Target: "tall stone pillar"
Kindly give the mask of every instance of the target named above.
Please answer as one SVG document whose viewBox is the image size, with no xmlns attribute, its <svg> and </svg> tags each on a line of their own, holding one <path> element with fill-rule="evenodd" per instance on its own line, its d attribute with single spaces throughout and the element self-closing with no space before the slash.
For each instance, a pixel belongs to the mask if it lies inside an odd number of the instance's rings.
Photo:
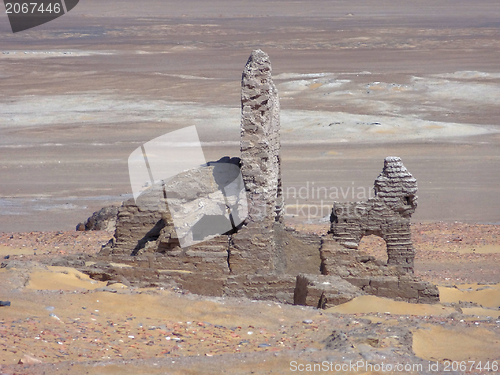
<svg viewBox="0 0 500 375">
<path fill-rule="evenodd" d="M 275 272 L 282 272 L 285 263 L 275 240 L 276 230 L 281 227 L 283 211 L 283 201 L 281 183 L 280 156 L 280 122 L 279 113 L 280 109 L 278 93 L 271 76 L 272 71 L 269 56 L 261 50 L 254 50 L 250 56 L 242 73 L 241 110 L 241 171 L 246 190 L 248 202 L 248 215 L 243 228 L 232 236 L 228 262 L 232 273 L 237 274 L 263 274 Z"/>
<path fill-rule="evenodd" d="M 280 120 L 279 115 L 280 109 L 278 93 L 271 76 L 271 64 L 268 55 L 260 50 L 254 50 L 251 55 L 244 69 L 242 76 L 241 109 L 241 150 L 242 174 L 245 184 L 249 201 L 249 222 L 257 222 L 266 220 L 281 221 L 283 205 L 279 151 L 280 151 Z"/>
</svg>

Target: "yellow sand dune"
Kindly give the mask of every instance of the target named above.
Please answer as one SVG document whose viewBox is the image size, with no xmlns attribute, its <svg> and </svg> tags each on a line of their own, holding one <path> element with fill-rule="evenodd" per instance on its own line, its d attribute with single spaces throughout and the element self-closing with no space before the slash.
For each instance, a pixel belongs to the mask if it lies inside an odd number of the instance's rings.
<svg viewBox="0 0 500 375">
<path fill-rule="evenodd" d="M 8 246 L 0 245 L 0 255 L 3 259 L 4 256 L 11 255 L 33 255 L 34 251 L 30 248 L 14 248 L 10 246 Z"/>
<path fill-rule="evenodd" d="M 386 313 L 402 315 L 447 315 L 457 311 L 450 307 L 446 307 L 439 304 L 414 304 L 401 301 L 394 301 L 390 299 L 368 295 L 358 297 L 344 304 L 327 309 L 326 311 L 330 312 L 350 314 L 357 313 Z"/>
<path fill-rule="evenodd" d="M 470 308 L 462 308 L 463 314 L 470 315 L 478 316 L 479 317 L 489 317 L 496 318 L 500 316 L 500 310 L 488 309 L 477 307 L 474 307 Z"/>
<path fill-rule="evenodd" d="M 30 279 L 27 287 L 31 289 L 44 290 L 64 290 L 87 289 L 94 289 L 106 286 L 106 283 L 93 280 L 87 275 L 80 272 L 75 269 L 68 267 L 63 267 L 49 266 L 47 270 L 34 271 L 30 275 Z"/>
<path fill-rule="evenodd" d="M 470 245 L 470 246 L 464 248 L 460 248 L 457 250 L 461 253 L 466 253 L 485 254 L 496 254 L 500 253 L 500 245 L 492 245 L 474 246 Z"/>
<path fill-rule="evenodd" d="M 428 325 L 424 328 L 418 329 L 413 332 L 413 350 L 418 357 L 428 360 L 440 360 L 463 361 L 472 360 L 476 361 L 497 360 L 500 352 L 500 334 L 496 334 L 480 327 L 472 327 L 456 328 L 452 330 L 444 328 L 440 326 Z"/>
<path fill-rule="evenodd" d="M 477 303 L 485 307 L 495 308 L 496 309 L 500 307 L 500 283 L 493 285 L 465 284 L 454 287 L 438 287 L 440 294 L 440 298 L 441 302 L 454 302 L 458 303 L 460 301 Z M 498 314 L 500 316 L 500 310 Z"/>
</svg>

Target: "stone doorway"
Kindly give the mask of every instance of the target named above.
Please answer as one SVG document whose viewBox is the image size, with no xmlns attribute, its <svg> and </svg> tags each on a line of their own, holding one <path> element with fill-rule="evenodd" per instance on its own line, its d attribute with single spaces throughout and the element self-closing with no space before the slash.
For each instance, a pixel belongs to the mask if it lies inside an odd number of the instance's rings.
<svg viewBox="0 0 500 375">
<path fill-rule="evenodd" d="M 365 253 L 374 257 L 378 260 L 382 261 L 386 264 L 388 259 L 387 250 L 387 245 L 384 239 L 377 235 L 373 234 L 369 235 L 363 236 L 359 243 L 358 250 L 361 252 Z"/>
</svg>

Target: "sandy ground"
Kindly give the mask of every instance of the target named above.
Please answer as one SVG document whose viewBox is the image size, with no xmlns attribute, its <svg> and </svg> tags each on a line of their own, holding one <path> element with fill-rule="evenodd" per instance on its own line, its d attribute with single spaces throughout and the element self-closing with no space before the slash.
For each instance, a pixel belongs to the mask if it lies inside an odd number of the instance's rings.
<svg viewBox="0 0 500 375">
<path fill-rule="evenodd" d="M 454 373 L 487 373 L 499 358 L 499 251 L 500 135 L 499 131 L 500 69 L 500 3 L 494 0 L 382 1 L 225 1 L 85 0 L 64 17 L 32 30 L 13 35 L 4 15 L 0 22 L 0 254 L 6 266 L 0 269 L 0 299 L 13 302 L 10 307 L 0 307 L 0 372 L 6 374 L 70 373 L 75 374 L 206 374 L 290 373 L 295 365 L 366 363 L 399 363 L 420 366 L 403 372 L 431 374 L 446 370 L 446 361 L 475 361 L 474 366 Z M 416 273 L 440 285 L 441 305 L 417 306 L 364 297 L 328 312 L 264 302 L 208 299 L 168 290 L 140 290 L 118 285 L 114 290 L 70 269 L 47 268 L 43 264 L 54 257 L 77 252 L 94 253 L 110 234 L 68 232 L 96 210 L 131 197 L 127 158 L 132 151 L 148 140 L 185 126 L 196 125 L 207 161 L 239 154 L 239 95 L 241 71 L 252 49 L 261 48 L 270 55 L 282 106 L 282 166 L 287 222 L 301 230 L 327 231 L 324 219 L 333 201 L 366 200 L 387 155 L 400 156 L 419 184 L 419 205 L 414 217 L 413 234 L 417 248 Z M 383 241 L 370 237 L 363 240 L 363 249 L 383 259 Z M 372 373 L 374 369 L 359 367 L 357 373 Z M 429 366 L 439 360 L 439 371 Z"/>
<path fill-rule="evenodd" d="M 428 367 L 438 361 L 443 372 L 447 361 L 471 361 L 494 364 L 500 360 L 500 279 L 497 266 L 488 273 L 482 272 L 486 263 L 498 264 L 500 255 L 497 243 L 498 227 L 490 225 L 442 224 L 417 224 L 412 227 L 417 249 L 416 273 L 425 279 L 440 284 L 441 304 L 410 304 L 372 296 L 364 296 L 327 310 L 232 298 L 208 298 L 160 288 L 135 288 L 120 284 L 107 285 L 71 268 L 46 266 L 52 259 L 70 254 L 95 254 L 111 235 L 105 232 L 51 232 L 7 233 L 0 236 L 0 254 L 4 259 L 0 271 L 1 299 L 11 301 L 11 306 L 0 307 L 0 369 L 3 374 L 69 373 L 112 374 L 288 373 L 298 364 L 346 363 L 395 364 L 401 363 L 415 367 L 414 373 L 432 373 Z M 382 259 L 382 246 L 375 237 L 363 240 L 363 250 Z M 477 253 L 473 262 L 467 249 L 478 241 L 486 248 L 496 247 L 496 251 Z M 452 262 L 462 262 L 462 267 L 445 278 L 441 270 Z M 319 233 L 326 229 L 318 225 L 302 225 L 300 230 Z M 360 367 L 356 373 L 373 373 Z M 483 373 L 475 368 L 467 373 Z"/>
<path fill-rule="evenodd" d="M 398 155 L 419 181 L 420 206 L 415 215 L 415 221 L 448 221 L 498 223 L 499 166 L 499 113 L 500 88 L 498 19 L 500 6 L 496 1 L 450 1 L 379 3 L 342 1 L 333 3 L 321 1 L 294 2 L 278 1 L 185 2 L 150 0 L 138 5 L 131 1 L 85 1 L 69 14 L 39 28 L 12 35 L 6 22 L 0 23 L 0 172 L 0 231 L 69 230 L 103 205 L 122 201 L 131 194 L 127 164 L 128 155 L 143 143 L 175 129 L 196 124 L 207 160 L 239 155 L 239 92 L 241 71 L 252 49 L 261 48 L 270 54 L 282 104 L 283 178 L 289 218 L 312 219 L 325 216 L 332 201 L 368 195 L 387 155 Z M 315 196 L 321 188 L 336 188 L 334 194 Z"/>
</svg>

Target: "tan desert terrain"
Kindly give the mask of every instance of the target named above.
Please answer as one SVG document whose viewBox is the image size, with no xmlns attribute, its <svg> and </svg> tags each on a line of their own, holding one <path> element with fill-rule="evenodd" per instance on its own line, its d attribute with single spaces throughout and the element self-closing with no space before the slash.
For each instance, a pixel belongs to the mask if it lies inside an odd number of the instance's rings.
<svg viewBox="0 0 500 375">
<path fill-rule="evenodd" d="M 248 374 L 289 373 L 298 365 L 331 363 L 340 366 L 349 362 L 359 364 L 352 373 L 381 373 L 365 368 L 366 363 L 411 366 L 411 371 L 398 371 L 405 373 L 432 373 L 428 367 L 439 362 L 439 371 L 444 371 L 446 364 L 468 363 L 467 373 L 489 373 L 470 368 L 472 361 L 492 364 L 497 363 L 500 346 L 500 300 L 498 231 L 492 231 L 494 226 L 443 224 L 438 235 L 434 224 L 417 224 L 412 227 L 417 251 L 416 275 L 439 285 L 441 304 L 411 304 L 373 296 L 361 296 L 347 303 L 325 310 L 245 299 L 204 297 L 185 293 L 175 288 L 136 288 L 117 283 L 108 285 L 68 267 L 47 266 L 51 260 L 74 254 L 94 255 L 112 234 L 105 232 L 41 232 L 3 234 L 0 238 L 0 255 L 10 255 L 0 270 L 2 299 L 11 301 L 11 306 L 1 308 L 0 329 L 0 367 L 4 374 L 39 374 L 45 372 L 80 374 L 187 374 L 208 373 Z M 375 237 L 366 237 L 362 249 L 377 257 L 383 257 L 384 249 Z M 469 247 L 480 237 L 482 249 L 494 248 L 497 252 L 473 254 Z M 318 226 L 302 225 L 302 231 L 319 231 Z"/>
<path fill-rule="evenodd" d="M 401 363 L 417 367 L 392 372 L 432 374 L 444 371 L 448 359 L 451 373 L 495 373 L 491 364 L 500 362 L 500 227 L 500 4 L 497 0 L 377 1 L 176 1 L 83 0 L 69 14 L 34 29 L 13 34 L 0 5 L 0 258 L 0 300 L 12 303 L 0 309 L 0 374 L 70 373 L 75 374 L 262 374 L 299 372 L 298 364 Z M 416 275 L 439 285 L 441 304 L 416 305 L 366 296 L 327 310 L 240 299 L 199 297 L 173 289 L 143 288 L 97 282 L 71 268 L 52 268 L 49 261 L 70 254 L 95 254 L 112 234 L 104 232 L 74 232 L 75 226 L 100 208 L 132 197 L 126 158 L 141 144 L 176 129 L 196 124 L 207 160 L 239 155 L 240 89 L 241 71 L 251 51 L 260 48 L 270 55 L 281 104 L 282 173 L 288 224 L 299 230 L 326 234 L 332 201 L 366 200 L 387 155 L 400 156 L 418 182 L 419 205 L 413 217 L 412 234 L 417 252 Z M 381 259 L 386 258 L 383 241 L 370 236 L 362 241 L 363 250 Z M 341 369 L 338 373 L 380 373 L 380 369 L 362 367 Z M 465 370 L 452 364 L 466 361 Z"/>
</svg>

